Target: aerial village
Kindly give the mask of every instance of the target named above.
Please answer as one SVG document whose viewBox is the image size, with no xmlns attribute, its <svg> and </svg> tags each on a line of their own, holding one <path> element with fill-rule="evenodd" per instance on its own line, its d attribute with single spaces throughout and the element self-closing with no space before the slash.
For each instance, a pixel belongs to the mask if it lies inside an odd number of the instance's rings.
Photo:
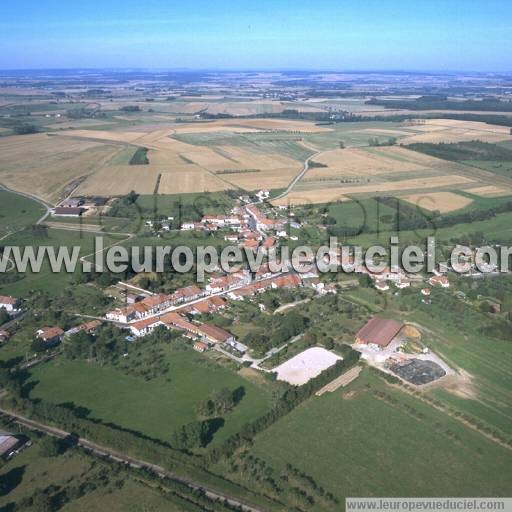
<svg viewBox="0 0 512 512">
<path fill-rule="evenodd" d="M 273 356 L 288 343 L 278 349 L 273 348 L 263 357 L 254 357 L 249 346 L 230 332 L 212 323 L 198 320 L 199 316 L 220 314 L 236 301 L 258 301 L 257 296 L 268 290 L 308 288 L 318 297 L 341 292 L 339 283 L 322 280 L 315 268 L 306 272 L 294 271 L 271 273 L 268 264 L 264 264 L 253 274 L 246 268 L 227 274 L 218 270 L 210 275 L 204 288 L 194 284 L 182 287 L 169 294 L 154 293 L 129 283 L 117 283 L 123 289 L 122 302 L 102 317 L 90 318 L 80 325 L 65 331 L 60 326 L 41 326 L 34 335 L 49 348 L 57 346 L 65 337 L 81 331 L 92 333 L 105 321 L 128 331 L 127 340 L 131 342 L 150 334 L 158 327 L 176 330 L 190 340 L 195 351 L 202 353 L 213 349 L 241 364 L 245 364 L 262 371 L 271 371 L 260 365 L 264 360 Z M 356 334 L 353 346 L 369 364 L 414 384 L 423 385 L 454 372 L 441 358 L 424 347 L 411 353 L 404 349 L 411 339 L 420 337 L 419 328 L 399 321 L 373 316 Z M 282 213 L 283 208 L 271 208 L 266 200 L 270 192 L 262 190 L 256 194 L 257 202 L 248 197 L 240 196 L 240 205 L 233 208 L 228 214 L 206 215 L 198 222 L 182 222 L 180 231 L 222 232 L 224 240 L 255 252 L 277 246 L 283 239 L 292 238 L 286 225 L 293 224 L 296 229 L 302 226 L 291 217 L 285 218 Z M 433 275 L 409 274 L 399 268 L 386 267 L 382 272 L 370 272 L 364 264 L 357 267 L 349 261 L 345 269 L 367 277 L 374 289 L 383 294 L 394 293 L 414 285 L 424 304 L 430 304 L 433 287 L 449 288 L 448 265 L 441 266 Z M 271 369 L 279 379 L 300 386 L 334 363 L 338 357 L 324 349 L 316 347 L 304 351 L 277 367 Z M 69 200 L 53 213 L 61 215 L 80 213 L 97 203 L 86 204 L 81 200 Z M 22 302 L 12 297 L 0 297 L 0 307 L 15 317 L 22 309 Z M 0 344 L 9 340 L 9 329 L 3 329 L 0 333 Z M 328 257 L 335 257 L 341 265 L 341 251 L 337 249 Z M 468 275 L 477 276 L 476 269 Z"/>
</svg>

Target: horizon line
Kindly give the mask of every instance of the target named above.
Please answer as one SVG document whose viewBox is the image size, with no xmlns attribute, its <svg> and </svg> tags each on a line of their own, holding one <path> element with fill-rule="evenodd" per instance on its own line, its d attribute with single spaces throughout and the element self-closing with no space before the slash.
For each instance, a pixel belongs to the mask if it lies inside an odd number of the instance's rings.
<svg viewBox="0 0 512 512">
<path fill-rule="evenodd" d="M 33 72 L 82 71 L 137 72 L 167 72 L 184 73 L 188 72 L 219 73 L 274 73 L 278 72 L 285 73 L 313 73 L 368 74 L 405 74 L 409 73 L 414 74 L 459 74 L 463 73 L 482 74 L 495 74 L 499 75 L 508 74 L 512 74 L 512 70 L 487 70 L 451 69 L 447 70 L 433 69 L 382 68 L 378 69 L 367 68 L 355 69 L 325 68 L 284 68 L 280 67 L 272 68 L 241 68 L 179 67 L 173 68 L 161 67 L 140 67 L 136 66 L 124 67 L 108 67 L 36 67 L 4 68 L 0 67 L 0 73 L 15 72 Z"/>
</svg>

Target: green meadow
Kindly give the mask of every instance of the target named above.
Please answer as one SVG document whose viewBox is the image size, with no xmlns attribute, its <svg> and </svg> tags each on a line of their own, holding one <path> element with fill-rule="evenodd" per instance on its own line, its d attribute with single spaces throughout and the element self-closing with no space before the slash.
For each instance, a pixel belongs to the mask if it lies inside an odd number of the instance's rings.
<svg viewBox="0 0 512 512">
<path fill-rule="evenodd" d="M 5 190 L 0 190 L 0 238 L 6 235 L 17 231 L 36 222 L 45 213 L 45 208 L 39 203 L 30 199 L 15 193 L 9 192 Z"/>
<path fill-rule="evenodd" d="M 340 499 L 349 496 L 505 496 L 510 494 L 509 474 L 512 469 L 512 452 L 504 449 L 430 406 L 387 384 L 380 378 L 365 372 L 347 388 L 310 399 L 256 437 L 252 453 L 268 462 L 276 470 L 282 470 L 286 464 L 291 464 L 314 479 Z M 381 398 L 376 392 L 385 392 Z"/>
<path fill-rule="evenodd" d="M 167 442 L 175 429 L 196 419 L 195 406 L 215 391 L 226 387 L 232 390 L 244 386 L 245 395 L 237 406 L 225 416 L 225 424 L 215 435 L 213 443 L 217 443 L 240 430 L 243 424 L 263 414 L 269 407 L 270 391 L 265 384 L 257 385 L 229 369 L 221 366 L 202 355 L 191 350 L 179 351 L 165 346 L 165 357 L 169 365 L 169 372 L 148 382 L 137 376 L 128 375 L 111 367 L 80 361 L 60 360 L 34 368 L 31 379 L 37 384 L 31 394 L 31 398 L 39 398 L 55 404 L 70 402 L 90 410 L 90 417 L 121 426 Z M 137 347 L 136 342 L 128 348 L 129 357 L 136 358 Z"/>
</svg>

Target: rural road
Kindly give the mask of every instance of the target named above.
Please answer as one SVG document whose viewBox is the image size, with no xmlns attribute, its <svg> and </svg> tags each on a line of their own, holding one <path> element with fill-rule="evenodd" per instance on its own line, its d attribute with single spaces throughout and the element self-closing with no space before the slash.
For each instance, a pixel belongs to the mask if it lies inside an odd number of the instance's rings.
<svg viewBox="0 0 512 512">
<path fill-rule="evenodd" d="M 236 498 L 227 495 L 189 479 L 181 477 L 169 471 L 162 467 L 143 460 L 131 457 L 113 450 L 107 447 L 96 444 L 84 438 L 79 438 L 78 445 L 86 449 L 95 455 L 102 457 L 106 456 L 112 460 L 119 462 L 124 463 L 133 468 L 145 468 L 161 478 L 166 478 L 188 486 L 191 490 L 203 492 L 211 499 L 225 501 L 234 507 L 238 507 L 245 512 L 264 512 L 264 510 L 243 502 Z M 1 414 L 30 429 L 38 431 L 48 435 L 62 439 L 70 435 L 70 433 L 62 430 L 25 417 L 17 413 L 0 408 L 0 414 Z"/>
<path fill-rule="evenodd" d="M 305 175 L 309 168 L 309 161 L 314 157 L 322 152 L 317 152 L 306 159 L 304 163 L 303 169 L 295 176 L 286 189 L 286 190 L 279 195 L 273 198 L 272 200 L 280 199 L 286 196 L 293 188 L 300 179 Z"/>
</svg>

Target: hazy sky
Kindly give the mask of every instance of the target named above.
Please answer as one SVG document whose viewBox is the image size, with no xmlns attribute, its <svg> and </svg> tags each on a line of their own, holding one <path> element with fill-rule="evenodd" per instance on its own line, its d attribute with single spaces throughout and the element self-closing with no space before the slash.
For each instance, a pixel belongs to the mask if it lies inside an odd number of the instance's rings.
<svg viewBox="0 0 512 512">
<path fill-rule="evenodd" d="M 139 67 L 147 68 L 300 69 L 486 70 L 512 71 L 512 0 L 316 0 L 229 1 L 117 0 L 0 0 L 0 68 Z"/>
</svg>

